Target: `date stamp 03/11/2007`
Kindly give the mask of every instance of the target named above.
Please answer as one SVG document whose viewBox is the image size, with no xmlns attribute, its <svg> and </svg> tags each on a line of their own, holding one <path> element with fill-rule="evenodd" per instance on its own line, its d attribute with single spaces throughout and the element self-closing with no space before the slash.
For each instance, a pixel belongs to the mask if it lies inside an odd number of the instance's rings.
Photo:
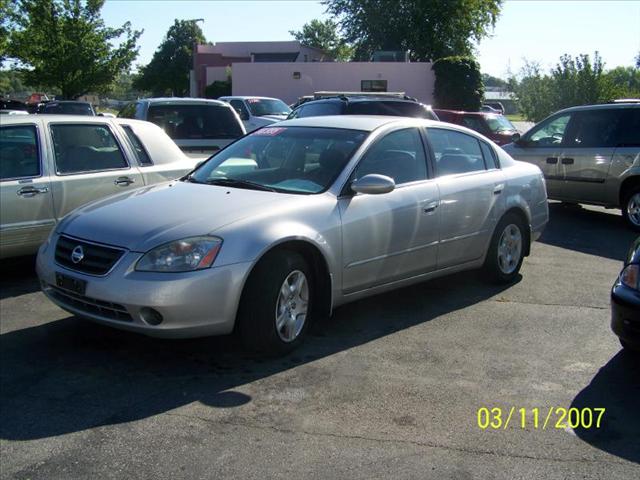
<svg viewBox="0 0 640 480">
<path fill-rule="evenodd" d="M 480 407 L 477 412 L 477 426 L 482 430 L 505 430 L 510 427 L 512 428 L 541 430 L 550 429 L 600 429 L 605 416 L 606 408 L 574 408 L 555 407 L 541 408 L 519 408 L 513 406 L 505 408 L 497 407 Z"/>
</svg>

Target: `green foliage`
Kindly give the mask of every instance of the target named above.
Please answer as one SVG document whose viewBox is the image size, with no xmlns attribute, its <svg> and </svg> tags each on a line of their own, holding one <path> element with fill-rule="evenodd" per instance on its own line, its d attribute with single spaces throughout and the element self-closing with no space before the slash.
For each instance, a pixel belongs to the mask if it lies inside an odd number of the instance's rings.
<svg viewBox="0 0 640 480">
<path fill-rule="evenodd" d="M 485 87 L 497 87 L 506 89 L 508 85 L 507 81 L 504 80 L 498 77 L 495 77 L 485 73 L 482 73 L 482 80 Z"/>
<path fill-rule="evenodd" d="M 0 63 L 4 61 L 8 53 L 9 41 L 9 35 L 15 24 L 16 2 L 13 0 L 0 0 Z"/>
<path fill-rule="evenodd" d="M 640 67 L 627 67 L 619 66 L 605 73 L 606 77 L 614 89 L 616 98 L 640 98 Z"/>
<path fill-rule="evenodd" d="M 338 61 L 347 61 L 351 59 L 353 50 L 341 36 L 338 30 L 338 26 L 333 20 L 329 19 L 325 21 L 314 19 L 310 23 L 304 24 L 301 31 L 288 31 L 294 38 L 306 46 L 318 48 L 325 51 Z"/>
<path fill-rule="evenodd" d="M 176 20 L 168 31 L 163 41 L 156 51 L 150 63 L 140 69 L 140 75 L 134 82 L 134 87 L 143 90 L 152 92 L 155 96 L 170 94 L 174 96 L 183 96 L 189 93 L 189 75 L 193 62 L 193 44 L 206 42 L 203 32 L 194 20 Z"/>
<path fill-rule="evenodd" d="M 135 100 L 138 98 L 146 96 L 146 92 L 141 90 L 136 89 L 133 85 L 133 83 L 136 78 L 136 74 L 126 73 L 121 73 L 116 79 L 105 93 L 108 97 L 119 100 Z"/>
<path fill-rule="evenodd" d="M 142 32 L 132 30 L 129 22 L 117 28 L 106 27 L 100 15 L 104 0 L 22 0 L 17 4 L 18 12 L 11 27 L 8 49 L 8 56 L 18 61 L 26 83 L 59 90 L 64 98 L 73 99 L 90 92 L 100 92 L 107 88 L 120 73 L 128 70 L 138 54 L 137 41 Z M 116 46 L 111 45 L 124 36 L 123 42 Z"/>
<path fill-rule="evenodd" d="M 434 62 L 432 69 L 435 71 L 436 76 L 434 94 L 436 108 L 472 111 L 479 111 L 484 94 L 484 90 L 479 65 L 472 57 L 455 56 L 442 58 Z"/>
<path fill-rule="evenodd" d="M 510 78 L 510 85 L 518 100 L 520 110 L 526 119 L 537 122 L 556 111 L 571 106 L 607 102 L 616 97 L 616 88 L 604 70 L 604 63 L 597 51 L 592 61 L 589 55 L 583 54 L 573 58 L 568 55 L 561 56 L 558 63 L 547 75 L 543 74 L 538 64 L 526 62 L 520 74 L 520 79 Z"/>
<path fill-rule="evenodd" d="M 216 99 L 222 96 L 228 96 L 232 95 L 232 82 L 230 78 L 228 81 L 215 81 L 210 84 L 205 88 L 204 92 L 205 98 L 209 98 Z"/>
<path fill-rule="evenodd" d="M 412 61 L 430 61 L 453 55 L 470 55 L 473 51 L 473 41 L 479 41 L 487 35 L 489 28 L 494 26 L 502 4 L 502 0 L 323 0 L 328 12 L 336 18 L 347 42 L 355 48 L 354 57 L 359 60 L 368 60 L 375 50 L 408 50 Z"/>
</svg>

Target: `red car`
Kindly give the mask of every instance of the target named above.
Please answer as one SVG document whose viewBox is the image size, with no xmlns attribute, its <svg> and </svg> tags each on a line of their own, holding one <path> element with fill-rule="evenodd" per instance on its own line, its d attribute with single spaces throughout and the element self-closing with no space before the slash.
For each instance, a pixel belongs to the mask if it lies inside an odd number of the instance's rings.
<svg viewBox="0 0 640 480">
<path fill-rule="evenodd" d="M 461 125 L 477 131 L 490 139 L 499 145 L 504 145 L 513 141 L 513 135 L 518 133 L 516 129 L 513 125 L 505 116 L 498 114 L 483 112 L 473 112 L 433 109 L 441 121 Z"/>
</svg>

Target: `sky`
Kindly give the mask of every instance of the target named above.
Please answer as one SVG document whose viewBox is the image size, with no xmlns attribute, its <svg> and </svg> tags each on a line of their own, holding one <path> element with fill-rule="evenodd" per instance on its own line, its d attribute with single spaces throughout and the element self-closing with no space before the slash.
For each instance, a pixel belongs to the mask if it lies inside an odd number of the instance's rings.
<svg viewBox="0 0 640 480">
<path fill-rule="evenodd" d="M 484 73 L 505 78 L 509 72 L 517 74 L 523 64 L 523 59 L 539 62 L 546 69 L 552 67 L 564 52 L 573 56 L 583 53 L 593 54 L 597 49 L 608 68 L 633 65 L 635 57 L 640 50 L 640 0 L 613 1 L 609 0 L 507 0 L 489 38 L 484 39 L 476 46 L 476 56 Z M 161 0 L 107 0 L 102 12 L 106 24 L 115 27 L 129 20 L 135 29 L 145 29 L 139 43 L 141 51 L 136 63 L 146 65 L 175 19 L 205 19 L 199 24 L 209 42 L 234 41 L 265 41 L 292 40 L 289 30 L 298 30 L 314 18 L 328 19 L 320 2 L 311 0 L 195 1 Z"/>
</svg>

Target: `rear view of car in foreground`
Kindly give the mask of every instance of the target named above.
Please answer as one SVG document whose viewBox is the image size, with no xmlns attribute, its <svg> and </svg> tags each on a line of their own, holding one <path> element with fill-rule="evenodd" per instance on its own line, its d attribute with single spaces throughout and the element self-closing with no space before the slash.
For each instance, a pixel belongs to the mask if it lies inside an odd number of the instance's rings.
<svg viewBox="0 0 640 480">
<path fill-rule="evenodd" d="M 329 315 L 335 307 L 361 298 L 463 270 L 483 268 L 487 279 L 502 283 L 514 281 L 530 249 L 549 219 L 544 179 L 538 167 L 516 161 L 471 130 L 435 121 L 397 117 L 350 116 L 346 115 L 289 120 L 256 131 L 235 142 L 182 179 L 113 196 L 74 211 L 61 222 L 38 252 L 37 269 L 44 292 L 54 303 L 75 314 L 110 326 L 160 337 L 189 337 L 229 333 L 237 328 L 248 348 L 272 354 L 283 354 L 300 345 L 313 320 Z"/>
<path fill-rule="evenodd" d="M 636 352 L 640 352 L 640 237 L 638 237 L 630 249 L 622 271 L 612 289 L 611 296 L 612 318 L 612 329 L 619 338 L 621 343 L 625 349 Z"/>
</svg>

